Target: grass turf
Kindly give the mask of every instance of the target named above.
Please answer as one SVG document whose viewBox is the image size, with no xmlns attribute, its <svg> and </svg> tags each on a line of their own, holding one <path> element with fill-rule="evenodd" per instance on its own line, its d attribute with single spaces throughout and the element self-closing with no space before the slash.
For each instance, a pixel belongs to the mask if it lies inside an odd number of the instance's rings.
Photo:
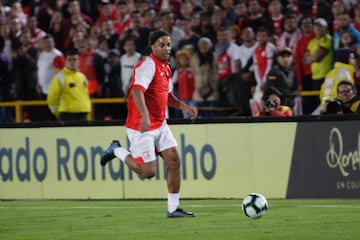
<svg viewBox="0 0 360 240">
<path fill-rule="evenodd" d="M 166 219 L 166 200 L 157 201 L 153 200 L 113 201 L 22 201 L 0 201 L 0 236 L 1 240 L 9 239 L 13 240 L 86 239 L 98 239 L 102 240 L 123 239 L 129 240 L 136 239 L 165 239 L 178 240 L 183 239 L 206 240 L 213 239 L 220 240 L 243 239 L 288 239 L 314 239 L 321 240 L 358 239 L 360 232 L 359 222 L 360 216 L 360 202 L 356 200 L 322 200 L 318 199 L 298 200 L 269 199 L 269 211 L 264 217 L 256 220 L 246 218 L 241 209 L 241 200 L 237 199 L 212 200 L 181 200 L 182 206 L 186 211 L 193 211 L 197 213 L 197 218 L 179 219 Z"/>
</svg>

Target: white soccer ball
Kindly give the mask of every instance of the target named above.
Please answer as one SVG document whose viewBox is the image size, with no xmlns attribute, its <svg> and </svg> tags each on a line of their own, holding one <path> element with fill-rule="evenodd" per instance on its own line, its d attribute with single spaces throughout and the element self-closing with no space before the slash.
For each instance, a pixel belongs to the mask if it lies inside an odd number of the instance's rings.
<svg viewBox="0 0 360 240">
<path fill-rule="evenodd" d="M 245 215 L 250 218 L 254 219 L 259 218 L 266 214 L 266 213 L 268 209 L 268 203 L 266 199 L 263 195 L 256 193 L 251 193 L 243 199 L 242 205 L 242 209 Z"/>
</svg>

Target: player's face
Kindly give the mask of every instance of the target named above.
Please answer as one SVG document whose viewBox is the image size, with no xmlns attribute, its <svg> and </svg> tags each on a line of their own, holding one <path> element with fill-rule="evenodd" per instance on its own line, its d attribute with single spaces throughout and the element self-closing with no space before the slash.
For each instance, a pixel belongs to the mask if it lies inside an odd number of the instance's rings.
<svg viewBox="0 0 360 240">
<path fill-rule="evenodd" d="M 162 36 L 151 46 L 152 52 L 160 61 L 166 61 L 169 59 L 171 50 L 171 40 L 169 36 Z"/>
</svg>

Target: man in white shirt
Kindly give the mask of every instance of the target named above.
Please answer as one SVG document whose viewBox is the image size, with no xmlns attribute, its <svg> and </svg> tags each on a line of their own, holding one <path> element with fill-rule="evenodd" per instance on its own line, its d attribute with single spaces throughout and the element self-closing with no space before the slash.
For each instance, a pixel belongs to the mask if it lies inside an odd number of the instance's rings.
<svg viewBox="0 0 360 240">
<path fill-rule="evenodd" d="M 127 97 L 127 90 L 130 83 L 133 72 L 134 66 L 138 63 L 141 58 L 141 54 L 135 51 L 136 47 L 134 38 L 128 38 L 124 40 L 123 50 L 124 48 L 125 53 L 121 56 L 120 60 L 121 64 L 121 77 L 122 81 L 123 91 Z"/>
</svg>

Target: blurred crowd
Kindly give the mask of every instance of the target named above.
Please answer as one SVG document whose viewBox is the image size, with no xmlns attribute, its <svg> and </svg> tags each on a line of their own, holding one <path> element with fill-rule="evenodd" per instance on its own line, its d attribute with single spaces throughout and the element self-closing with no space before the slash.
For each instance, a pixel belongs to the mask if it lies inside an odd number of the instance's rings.
<svg viewBox="0 0 360 240">
<path fill-rule="evenodd" d="M 135 64 L 148 52 L 149 38 L 152 32 L 161 29 L 170 33 L 172 41 L 172 56 L 170 60 L 173 72 L 172 82 L 176 96 L 189 104 L 199 107 L 201 117 L 231 116 L 256 116 L 269 115 L 281 106 L 286 106 L 286 116 L 327 113 L 326 104 L 337 99 L 337 83 L 345 80 L 353 84 L 355 95 L 360 90 L 360 2 L 356 0 L 170 0 L 17 0 L 0 0 L 0 101 L 27 100 L 46 100 L 51 78 L 64 67 L 64 52 L 73 49 L 79 50 L 79 71 L 86 76 L 88 83 L 88 92 L 91 98 L 102 98 L 127 97 L 127 90 Z M 126 116 L 126 104 L 99 104 L 93 109 L 96 120 L 122 119 Z M 24 121 L 50 121 L 55 120 L 47 107 L 25 106 L 24 111 Z M 0 107 L 0 122 L 14 122 L 14 113 L 12 107 Z M 320 90 L 320 96 L 300 96 L 301 91 Z M 170 117 L 187 117 L 185 113 L 169 110 Z M 267 99 L 269 90 L 274 94 L 274 102 Z"/>
</svg>

